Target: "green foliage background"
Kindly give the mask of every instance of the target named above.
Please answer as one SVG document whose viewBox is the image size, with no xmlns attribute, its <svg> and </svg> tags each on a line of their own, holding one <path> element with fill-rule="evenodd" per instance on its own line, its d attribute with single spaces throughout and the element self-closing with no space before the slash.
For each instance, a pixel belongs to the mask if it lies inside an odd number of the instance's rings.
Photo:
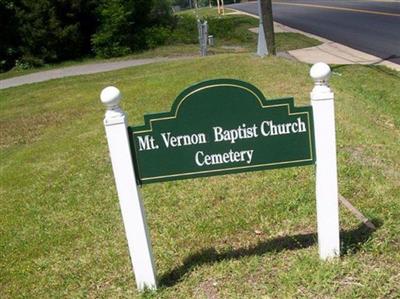
<svg viewBox="0 0 400 299">
<path fill-rule="evenodd" d="M 0 70 L 4 71 L 16 66 L 23 68 L 72 59 L 81 58 L 82 56 L 95 55 L 105 57 L 118 56 L 155 46 L 164 42 L 164 38 L 175 25 L 175 19 L 172 14 L 170 0 L 61 0 L 0 0 L 0 32 L 2 42 L 0 46 Z"/>
<path fill-rule="evenodd" d="M 103 3 L 99 8 L 99 12 L 100 24 L 98 32 L 94 34 L 92 39 L 94 52 L 100 56 L 104 57 L 108 57 L 125 55 L 131 52 L 140 50 L 154 46 L 154 40 L 158 41 L 162 45 L 163 39 L 156 36 L 163 33 L 163 29 L 167 31 L 174 26 L 175 22 L 171 10 L 169 1 L 163 0 L 110 0 Z M 155 38 L 150 35 L 154 32 Z"/>
</svg>

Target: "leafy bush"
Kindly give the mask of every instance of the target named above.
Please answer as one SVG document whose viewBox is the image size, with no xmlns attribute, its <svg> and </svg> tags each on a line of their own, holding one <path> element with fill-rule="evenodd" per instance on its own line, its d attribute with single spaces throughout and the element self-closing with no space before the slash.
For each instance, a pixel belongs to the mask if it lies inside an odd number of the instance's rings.
<svg viewBox="0 0 400 299">
<path fill-rule="evenodd" d="M 167 35 L 176 24 L 171 8 L 171 0 L 17 0 L 0 0 L 0 31 L 2 39 L 0 45 L 0 71 L 6 70 L 14 66 L 17 61 L 19 67 L 25 68 L 43 63 L 55 62 L 94 54 L 105 57 L 126 55 L 131 52 L 157 46 L 168 42 Z"/>
<path fill-rule="evenodd" d="M 175 19 L 172 14 L 169 1 L 165 0 L 110 0 L 104 2 L 100 7 L 99 11 L 100 17 L 100 27 L 97 33 L 93 36 L 92 40 L 94 52 L 99 56 L 107 57 L 124 55 L 130 52 L 154 47 L 166 43 L 170 29 L 174 24 Z"/>
<path fill-rule="evenodd" d="M 254 40 L 254 36 L 251 32 L 247 31 L 250 26 L 257 26 L 259 22 L 255 19 L 247 17 L 236 16 L 234 17 L 225 17 L 223 18 L 209 17 L 205 19 L 208 21 L 209 29 L 209 34 L 214 35 L 217 39 L 224 40 L 230 40 L 236 42 L 248 42 Z"/>
<path fill-rule="evenodd" d="M 97 33 L 93 35 L 92 39 L 93 49 L 98 56 L 105 57 L 119 56 L 127 54 L 131 50 L 129 46 L 132 40 L 132 34 L 133 30 L 134 18 L 132 10 L 127 9 L 127 6 L 133 5 L 133 1 L 111 0 L 106 2 L 99 8 L 100 20 L 100 27 Z"/>
<path fill-rule="evenodd" d="M 189 44 L 193 44 L 198 42 L 198 36 L 197 21 L 195 17 L 190 15 L 181 15 L 177 17 L 177 23 L 171 35 L 170 39 L 175 43 Z"/>
<path fill-rule="evenodd" d="M 148 28 L 144 30 L 144 34 L 146 38 L 146 44 L 147 48 L 151 48 L 149 49 L 155 48 L 158 46 L 164 45 L 171 42 L 170 38 L 171 36 L 172 30 L 169 28 L 159 26 L 161 27 L 154 27 Z"/>
<path fill-rule="evenodd" d="M 234 16 L 236 17 L 226 17 L 222 18 L 214 17 L 208 17 L 204 19 L 208 22 L 209 30 L 209 34 L 214 36 L 218 40 L 227 40 L 238 43 L 245 42 L 250 42 L 255 39 L 254 34 L 248 31 L 248 27 L 258 25 L 258 21 L 251 18 Z M 177 19 L 177 24 L 171 35 L 171 39 L 173 39 L 175 43 L 194 44 L 198 42 L 198 37 L 197 20 L 193 15 L 182 14 Z"/>
<path fill-rule="evenodd" d="M 48 62 L 52 62 L 75 58 L 82 56 L 90 51 L 90 43 L 88 42 L 96 27 L 96 18 L 94 10 L 97 4 L 95 0 L 53 1 L 55 0 L 21 0 L 16 9 L 19 25 L 18 30 L 21 40 L 20 48 L 21 56 L 20 60 L 25 60 L 29 58 L 34 58 Z"/>
<path fill-rule="evenodd" d="M 152 26 L 156 25 L 165 27 L 169 27 L 174 25 L 176 21 L 172 11 L 172 0 L 151 0 L 148 2 L 152 2 L 152 7 L 150 13 L 150 21 Z"/>
<path fill-rule="evenodd" d="M 44 61 L 42 59 L 35 57 L 27 55 L 23 55 L 19 60 L 18 58 L 15 62 L 15 68 L 18 69 L 22 70 L 26 69 L 30 69 L 30 68 L 42 66 L 44 63 Z"/>
</svg>

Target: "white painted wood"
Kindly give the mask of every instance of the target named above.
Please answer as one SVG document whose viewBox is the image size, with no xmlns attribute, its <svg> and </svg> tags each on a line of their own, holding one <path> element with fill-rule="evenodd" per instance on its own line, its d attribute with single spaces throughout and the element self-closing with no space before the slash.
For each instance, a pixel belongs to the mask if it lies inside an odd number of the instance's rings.
<svg viewBox="0 0 400 299">
<path fill-rule="evenodd" d="M 118 89 L 114 87 L 106 87 L 101 93 L 100 97 L 103 104 L 107 107 L 104 122 L 108 143 L 114 176 L 123 220 L 128 244 L 129 251 L 138 289 L 143 291 L 145 288 L 156 289 L 156 277 L 151 245 L 140 190 L 136 183 L 135 173 L 133 167 L 127 128 L 127 120 L 126 116 L 119 106 L 121 95 Z"/>
<path fill-rule="evenodd" d="M 331 73 L 329 66 L 323 63 L 317 63 L 310 69 L 310 76 L 314 79 L 315 85 L 310 95 L 313 109 L 316 153 L 316 191 L 317 213 L 318 239 L 320 258 L 324 260 L 335 257 L 340 255 L 339 217 L 338 202 L 338 189 L 337 170 L 336 147 L 334 107 L 334 95 L 328 85 L 328 81 Z"/>
</svg>

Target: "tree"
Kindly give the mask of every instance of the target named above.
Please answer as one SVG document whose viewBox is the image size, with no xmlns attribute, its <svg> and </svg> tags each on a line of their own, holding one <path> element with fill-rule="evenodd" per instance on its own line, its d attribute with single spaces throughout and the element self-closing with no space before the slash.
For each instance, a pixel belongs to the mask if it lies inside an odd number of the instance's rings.
<svg viewBox="0 0 400 299">
<path fill-rule="evenodd" d="M 170 0 L 153 0 L 148 2 L 152 2 L 152 4 L 150 12 L 150 19 L 151 25 L 155 25 L 170 26 L 174 21 L 174 17 L 172 13 L 172 1 Z"/>
<path fill-rule="evenodd" d="M 119 56 L 127 54 L 133 51 L 141 50 L 154 45 L 160 40 L 164 40 L 167 33 L 163 28 L 167 28 L 173 26 L 174 18 L 172 14 L 171 1 L 167 0 L 103 0 L 99 10 L 100 18 L 100 27 L 92 39 L 93 47 L 96 54 L 104 57 Z"/>
<path fill-rule="evenodd" d="M 19 43 L 18 26 L 14 1 L 10 0 L 0 0 L 0 35 L 1 39 L 0 46 L 0 71 L 5 71 L 13 67 L 15 62 L 16 57 L 18 57 L 18 45 Z"/>
<path fill-rule="evenodd" d="M 263 26 L 266 37 L 267 46 L 268 52 L 271 55 L 276 55 L 275 37 L 274 32 L 272 5 L 271 0 L 259 0 L 261 5 L 261 17 L 263 20 Z"/>
<path fill-rule="evenodd" d="M 97 26 L 96 9 L 97 5 L 97 0 L 20 0 L 16 8 L 19 25 L 18 32 L 21 39 L 20 50 L 22 56 L 22 60 L 29 64 L 40 64 L 46 62 L 52 62 L 81 57 L 90 53 L 91 50 L 90 37 L 95 31 Z"/>
<path fill-rule="evenodd" d="M 16 65 L 23 67 L 37 66 L 46 63 L 78 58 L 95 53 L 102 56 L 117 56 L 166 43 L 176 20 L 171 11 L 172 0 L 0 0 L 0 71 L 6 70 Z"/>
</svg>

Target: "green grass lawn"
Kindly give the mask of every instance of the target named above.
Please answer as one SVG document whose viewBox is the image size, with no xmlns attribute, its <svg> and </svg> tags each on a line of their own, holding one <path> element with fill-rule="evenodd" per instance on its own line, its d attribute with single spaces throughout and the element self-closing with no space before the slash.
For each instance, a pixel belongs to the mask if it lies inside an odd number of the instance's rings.
<svg viewBox="0 0 400 299">
<path fill-rule="evenodd" d="M 157 292 L 142 295 L 149 298 L 259 298 L 263 296 L 274 298 L 290 297 L 345 298 L 398 298 L 400 291 L 399 267 L 400 263 L 400 148 L 398 142 L 400 135 L 399 74 L 383 68 L 363 66 L 336 66 L 331 80 L 336 106 L 338 163 L 340 192 L 379 226 L 375 232 L 363 227 L 346 209 L 341 209 L 342 258 L 331 262 L 320 262 L 317 251 L 314 179 L 314 167 L 291 168 L 147 185 L 143 187 L 144 200 L 153 246 L 160 287 Z M 144 113 L 168 111 L 176 95 L 187 86 L 204 79 L 226 77 L 248 81 L 262 90 L 267 98 L 294 96 L 296 105 L 308 105 L 312 82 L 308 75 L 309 65 L 273 57 L 262 59 L 250 54 L 225 54 L 202 58 L 141 66 L 114 72 L 69 78 L 0 90 L 1 171 L 0 240 L 0 298 L 57 298 L 61 297 L 124 298 L 140 297 L 135 288 L 103 126 L 104 107 L 99 100 L 99 92 L 108 85 L 116 85 L 124 94 L 122 105 L 132 125 L 142 124 Z"/>
</svg>

